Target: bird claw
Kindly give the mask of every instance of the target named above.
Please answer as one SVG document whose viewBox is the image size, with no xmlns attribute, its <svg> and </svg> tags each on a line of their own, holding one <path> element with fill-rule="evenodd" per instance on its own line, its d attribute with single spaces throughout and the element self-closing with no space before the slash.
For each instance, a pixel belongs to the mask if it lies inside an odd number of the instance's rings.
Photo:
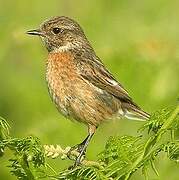
<svg viewBox="0 0 179 180">
<path fill-rule="evenodd" d="M 70 160 L 74 160 L 75 157 L 70 153 L 75 150 L 76 151 L 80 154 L 76 157 L 74 165 L 69 167 L 70 169 L 74 169 L 76 167 L 81 164 L 81 162 L 85 157 L 86 150 L 84 151 L 82 155 L 81 154 L 82 150 L 83 152 L 84 144 L 78 144 L 76 145 L 72 147 L 70 147 L 72 148 L 68 151 L 67 156 Z"/>
<path fill-rule="evenodd" d="M 67 151 L 67 156 L 70 160 L 74 160 L 74 154 L 73 156 L 71 152 L 77 149 L 73 147 L 72 146 L 68 152 Z"/>
<path fill-rule="evenodd" d="M 84 159 L 83 156 L 84 158 L 83 154 L 82 156 L 79 155 L 75 161 L 74 166 L 73 164 L 74 168 L 80 165 L 83 159 Z"/>
<path fill-rule="evenodd" d="M 68 170 L 72 170 L 80 165 L 81 165 L 81 164 L 83 157 L 83 156 L 80 157 L 79 155 L 75 161 L 75 163 L 68 168 Z"/>
</svg>

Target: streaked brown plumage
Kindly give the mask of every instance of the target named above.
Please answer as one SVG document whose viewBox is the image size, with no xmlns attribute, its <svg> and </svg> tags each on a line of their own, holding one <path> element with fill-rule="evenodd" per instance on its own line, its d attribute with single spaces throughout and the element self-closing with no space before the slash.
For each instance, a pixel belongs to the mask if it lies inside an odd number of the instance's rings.
<svg viewBox="0 0 179 180">
<path fill-rule="evenodd" d="M 149 114 L 145 112 L 137 105 L 133 101 L 126 90 L 122 86 L 105 67 L 102 62 L 95 53 L 79 24 L 70 18 L 60 16 L 58 17 L 54 17 L 42 24 L 38 30 L 29 31 L 26 33 L 33 35 L 39 35 L 45 43 L 49 53 L 46 68 L 47 68 L 46 75 L 46 79 L 48 84 L 48 88 L 52 99 L 55 103 L 58 110 L 64 115 L 70 118 L 74 119 L 87 125 L 89 129 L 89 134 L 87 137 L 78 147 L 80 154 L 76 161 L 75 165 L 79 165 L 82 156 L 86 150 L 88 144 L 96 129 L 103 121 L 124 116 L 133 119 L 149 119 Z"/>
</svg>

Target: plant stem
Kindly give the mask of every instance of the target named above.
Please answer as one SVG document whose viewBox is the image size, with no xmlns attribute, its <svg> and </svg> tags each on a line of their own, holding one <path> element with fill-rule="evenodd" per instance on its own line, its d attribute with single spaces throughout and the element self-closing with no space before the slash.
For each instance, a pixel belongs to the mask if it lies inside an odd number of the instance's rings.
<svg viewBox="0 0 179 180">
<path fill-rule="evenodd" d="M 125 180 L 127 180 L 132 176 L 130 176 L 135 170 L 142 161 L 142 160 L 146 159 L 146 157 L 150 156 L 153 151 L 154 147 L 158 146 L 157 145 L 157 144 L 166 130 L 168 129 L 175 119 L 179 113 L 179 105 L 178 105 L 167 120 L 164 123 L 160 129 L 154 137 L 150 137 L 146 143 L 144 149 L 143 153 L 140 155 L 132 165 L 130 172 L 125 176 Z"/>
<path fill-rule="evenodd" d="M 70 151 L 70 147 L 63 148 L 59 145 L 53 146 L 55 145 L 44 145 L 45 153 L 47 157 L 56 158 L 60 156 L 61 156 L 62 159 L 68 158 L 68 153 L 70 152 L 70 155 L 75 156 L 73 157 L 78 157 L 79 153 L 79 152 L 75 150 L 71 151 Z M 104 169 L 103 164 L 95 161 L 91 161 L 87 160 L 84 159 L 81 163 L 83 165 L 87 166 L 91 166 L 95 167 L 99 169 Z"/>
</svg>

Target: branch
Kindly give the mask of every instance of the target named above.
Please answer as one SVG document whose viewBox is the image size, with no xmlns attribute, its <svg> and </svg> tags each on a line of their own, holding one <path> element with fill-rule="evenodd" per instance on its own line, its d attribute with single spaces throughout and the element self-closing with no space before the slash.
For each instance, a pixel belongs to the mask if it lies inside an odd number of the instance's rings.
<svg viewBox="0 0 179 180">
<path fill-rule="evenodd" d="M 70 156 L 74 157 L 74 160 L 78 157 L 79 153 L 79 152 L 75 150 L 70 151 L 71 147 L 69 147 L 69 146 L 63 149 L 60 145 L 44 145 L 45 153 L 46 156 L 49 157 L 53 158 L 53 159 L 58 157 L 60 156 L 62 160 L 67 159 L 67 158 L 71 160 L 73 159 L 69 158 Z M 99 169 L 104 169 L 104 163 L 100 163 L 95 161 L 93 161 L 82 159 L 82 160 L 81 164 L 87 166 L 91 166 L 95 167 Z"/>
</svg>

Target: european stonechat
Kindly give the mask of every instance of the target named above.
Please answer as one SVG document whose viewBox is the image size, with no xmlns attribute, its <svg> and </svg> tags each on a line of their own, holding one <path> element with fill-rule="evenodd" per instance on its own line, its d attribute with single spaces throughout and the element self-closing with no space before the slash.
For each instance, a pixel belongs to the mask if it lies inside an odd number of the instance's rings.
<svg viewBox="0 0 179 180">
<path fill-rule="evenodd" d="M 114 77 L 107 69 L 95 52 L 79 24 L 72 19 L 62 16 L 58 16 L 50 19 L 41 24 L 39 29 L 27 31 L 28 34 L 40 36 L 48 51 L 48 57 L 46 65 L 46 79 L 48 86 L 49 93 L 58 110 L 65 116 L 71 119 L 74 119 L 87 125 L 88 127 L 88 135 L 82 143 L 77 146 L 77 150 L 80 152 L 75 162 L 75 166 L 80 164 L 81 158 L 85 154 L 88 144 L 99 125 L 106 120 L 109 120 L 113 118 L 117 118 L 126 117 L 130 119 L 137 119 L 146 120 L 151 116 L 142 110 L 131 98 L 126 90 Z"/>
</svg>

